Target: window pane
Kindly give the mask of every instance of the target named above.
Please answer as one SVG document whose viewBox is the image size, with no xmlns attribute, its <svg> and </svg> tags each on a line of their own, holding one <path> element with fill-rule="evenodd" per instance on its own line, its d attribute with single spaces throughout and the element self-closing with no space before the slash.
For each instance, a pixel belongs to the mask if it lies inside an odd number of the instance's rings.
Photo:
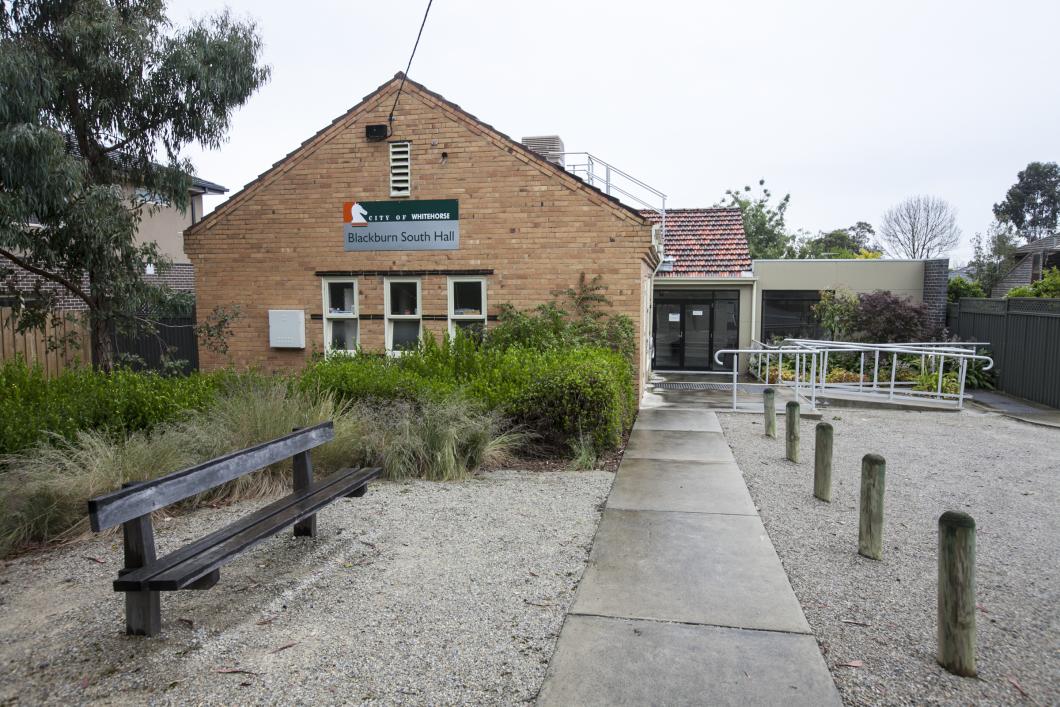
<svg viewBox="0 0 1060 707">
<path fill-rule="evenodd" d="M 328 312 L 335 314 L 341 313 L 352 314 L 354 310 L 355 295 L 354 292 L 354 284 L 347 282 L 328 283 Z"/>
<path fill-rule="evenodd" d="M 481 315 L 483 302 L 482 291 L 484 282 L 453 282 L 453 314 L 457 316 L 462 315 Z"/>
<path fill-rule="evenodd" d="M 470 338 L 476 341 L 481 342 L 486 324 L 480 320 L 454 320 L 455 329 L 460 330 Z"/>
<path fill-rule="evenodd" d="M 339 319 L 330 321 L 331 331 L 331 350 L 348 351 L 356 350 L 358 320 L 354 319 Z"/>
<path fill-rule="evenodd" d="M 419 336 L 420 322 L 417 320 L 393 320 L 391 323 L 393 328 L 392 345 L 392 350 L 403 350 L 417 347 Z"/>
<path fill-rule="evenodd" d="M 414 315 L 418 314 L 417 290 L 417 283 L 413 282 L 392 282 L 390 285 L 390 314 L 395 315 Z"/>
</svg>

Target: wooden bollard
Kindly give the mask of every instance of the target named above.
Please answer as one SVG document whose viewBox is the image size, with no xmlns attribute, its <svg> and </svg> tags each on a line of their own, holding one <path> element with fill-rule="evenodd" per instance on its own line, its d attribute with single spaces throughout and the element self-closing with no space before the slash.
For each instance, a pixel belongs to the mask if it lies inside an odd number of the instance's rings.
<svg viewBox="0 0 1060 707">
<path fill-rule="evenodd" d="M 938 648 L 937 659 L 940 665 L 950 672 L 960 676 L 972 677 L 976 675 L 976 656 L 975 523 L 972 517 L 963 512 L 947 511 L 939 517 L 938 558 L 938 625 L 937 630 Z"/>
<path fill-rule="evenodd" d="M 763 390 L 763 398 L 765 421 L 765 435 L 772 438 L 776 438 L 776 420 L 775 397 L 775 390 L 771 388 L 767 388 Z"/>
<path fill-rule="evenodd" d="M 861 483 L 858 552 L 869 559 L 882 560 L 882 542 L 884 515 L 885 461 L 882 456 L 875 454 L 868 454 L 863 457 Z"/>
<path fill-rule="evenodd" d="M 831 424 L 826 422 L 820 422 L 816 425 L 815 448 L 814 489 L 814 496 L 820 500 L 827 502 L 831 501 L 831 482 L 833 439 L 833 428 Z"/>
<path fill-rule="evenodd" d="M 786 405 L 786 458 L 790 461 L 797 463 L 799 458 L 800 420 L 800 404 L 796 401 L 789 401 Z"/>
</svg>

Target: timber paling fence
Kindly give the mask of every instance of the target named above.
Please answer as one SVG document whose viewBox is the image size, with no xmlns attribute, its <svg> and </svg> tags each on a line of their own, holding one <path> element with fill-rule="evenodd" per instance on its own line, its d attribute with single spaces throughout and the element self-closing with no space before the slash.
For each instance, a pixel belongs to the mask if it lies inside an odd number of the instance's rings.
<svg viewBox="0 0 1060 707">
<path fill-rule="evenodd" d="M 85 311 L 59 312 L 58 326 L 53 326 L 50 318 L 43 330 L 33 330 L 21 333 L 15 332 L 11 308 L 0 308 L 0 363 L 21 358 L 30 366 L 40 365 L 46 376 L 53 377 L 72 367 L 90 365 L 91 355 L 90 337 Z M 157 319 L 155 334 L 143 333 L 133 335 L 113 334 L 116 353 L 134 355 L 141 363 L 132 364 L 133 369 L 162 370 L 165 359 L 184 361 L 183 372 L 189 372 L 198 368 L 198 344 L 194 329 L 196 320 L 193 308 L 189 315 Z M 70 345 L 57 348 L 50 345 L 58 339 L 66 339 Z"/>
<path fill-rule="evenodd" d="M 1029 400 L 1060 408 L 1060 308 L 1060 299 L 1040 298 L 1011 298 L 1005 299 L 963 298 L 958 305 L 950 305 L 948 312 L 948 325 L 950 333 L 966 341 L 990 342 L 990 354 L 994 360 L 998 378 L 998 390 Z"/>
</svg>

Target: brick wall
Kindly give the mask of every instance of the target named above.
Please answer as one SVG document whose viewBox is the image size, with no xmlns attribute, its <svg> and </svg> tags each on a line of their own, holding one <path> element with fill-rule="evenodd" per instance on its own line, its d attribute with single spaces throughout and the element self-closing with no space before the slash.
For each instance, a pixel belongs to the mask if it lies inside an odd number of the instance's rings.
<svg viewBox="0 0 1060 707">
<path fill-rule="evenodd" d="M 932 326 L 939 329 L 945 326 L 946 318 L 947 294 L 949 263 L 948 258 L 929 260 L 924 262 L 924 272 L 923 301 L 927 309 Z"/>
<path fill-rule="evenodd" d="M 397 85 L 395 78 L 185 233 L 185 247 L 195 268 L 199 317 L 220 305 L 239 305 L 244 316 L 235 323 L 228 360 L 236 365 L 288 370 L 303 366 L 314 350 L 323 350 L 323 308 L 320 271 L 435 271 L 422 277 L 422 313 L 440 320 L 424 320 L 423 328 L 441 335 L 447 328 L 448 295 L 446 270 L 486 270 L 488 313 L 494 316 L 502 302 L 526 309 L 551 299 L 553 290 L 574 286 L 580 273 L 602 276 L 615 310 L 632 317 L 641 343 L 646 325 L 641 308 L 646 263 L 651 261 L 651 227 L 639 216 L 537 157 L 418 84 L 407 82 L 397 110 L 391 140 L 411 140 L 411 199 L 459 199 L 460 248 L 448 251 L 344 252 L 342 202 L 389 199 L 389 143 L 365 141 L 365 125 L 386 122 Z M 383 274 L 358 276 L 361 348 L 381 351 L 385 337 Z M 268 309 L 301 309 L 307 313 L 306 350 L 286 350 L 269 348 L 267 314 Z M 205 351 L 201 363 L 207 369 L 227 362 Z"/>
<path fill-rule="evenodd" d="M 8 294 L 13 290 L 17 292 L 30 293 L 34 291 L 36 283 L 40 282 L 44 292 L 55 292 L 58 296 L 57 309 L 68 311 L 82 311 L 88 309 L 83 301 L 58 284 L 45 280 L 15 265 L 6 265 L 0 273 L 0 294 Z M 194 292 L 195 288 L 194 267 L 190 264 L 174 264 L 164 273 L 144 276 L 145 282 L 157 285 L 167 285 L 178 292 Z M 89 291 L 88 280 L 85 276 L 80 284 L 84 290 Z"/>
</svg>

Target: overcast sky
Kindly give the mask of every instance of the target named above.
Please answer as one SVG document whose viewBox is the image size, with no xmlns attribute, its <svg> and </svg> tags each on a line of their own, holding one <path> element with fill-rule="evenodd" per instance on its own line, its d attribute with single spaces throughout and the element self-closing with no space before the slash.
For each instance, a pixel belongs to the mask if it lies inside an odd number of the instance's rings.
<svg viewBox="0 0 1060 707">
<path fill-rule="evenodd" d="M 937 195 L 957 207 L 963 238 L 953 260 L 970 258 L 972 235 L 992 222 L 991 209 L 1029 161 L 1060 160 L 1060 88 L 1055 75 L 1060 62 L 1060 2 L 951 0 L 682 2 L 435 0 L 410 76 L 511 136 L 560 134 L 568 150 L 589 151 L 666 193 L 670 207 L 711 206 L 730 188 L 764 179 L 775 194 L 790 193 L 789 226 L 813 231 L 842 227 L 862 219 L 878 226 L 882 213 L 901 198 L 920 193 Z M 229 143 L 218 152 L 190 152 L 200 176 L 227 185 L 233 193 L 405 67 L 427 1 L 232 0 L 230 8 L 259 22 L 273 79 L 235 117 Z M 221 7 L 215 2 L 184 0 L 170 3 L 170 18 L 178 24 Z"/>
</svg>

